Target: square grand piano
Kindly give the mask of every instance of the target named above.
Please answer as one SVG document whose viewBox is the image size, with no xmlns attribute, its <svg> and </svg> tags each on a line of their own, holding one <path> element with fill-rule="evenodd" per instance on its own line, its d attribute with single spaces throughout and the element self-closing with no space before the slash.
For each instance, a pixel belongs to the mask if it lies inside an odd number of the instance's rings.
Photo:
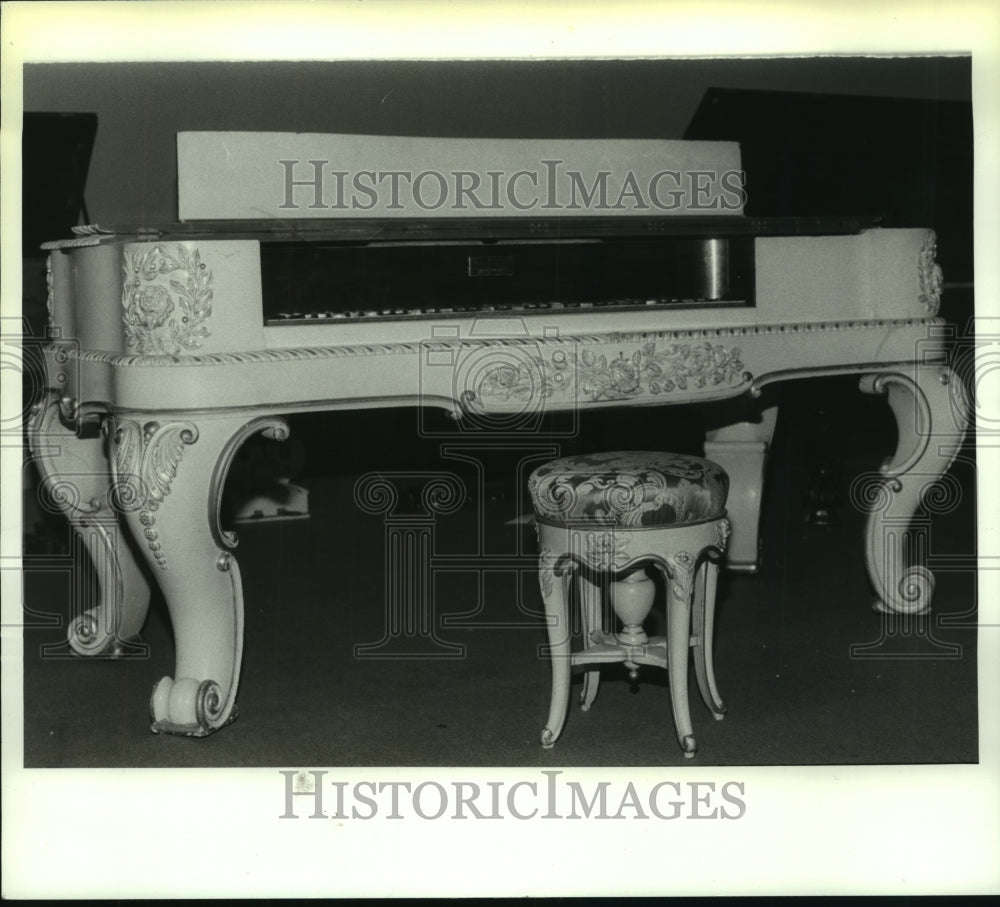
<svg viewBox="0 0 1000 907">
<path fill-rule="evenodd" d="M 407 405 L 443 407 L 460 419 L 605 407 L 644 407 L 742 398 L 751 415 L 707 433 L 706 454 L 730 472 L 731 569 L 754 570 L 764 464 L 777 413 L 759 397 L 772 382 L 856 373 L 865 392 L 885 394 L 898 426 L 898 448 L 861 492 L 871 505 L 865 532 L 865 558 L 879 608 L 911 615 L 930 608 L 934 578 L 922 563 L 908 563 L 904 532 L 921 499 L 953 462 L 965 431 L 969 410 L 961 381 L 949 370 L 938 313 L 942 280 L 930 229 L 882 229 L 860 220 L 746 218 L 738 145 L 723 142 L 478 140 L 190 132 L 178 136 L 179 224 L 78 228 L 74 238 L 49 243 L 49 338 L 45 395 L 30 417 L 29 442 L 46 484 L 98 566 L 99 603 L 72 620 L 68 641 L 80 654 L 116 653 L 136 638 L 146 617 L 152 580 L 167 602 L 177 644 L 174 676 L 157 682 L 150 701 L 153 731 L 195 736 L 210 734 L 234 718 L 243 644 L 243 595 L 233 533 L 220 525 L 221 494 L 233 456 L 251 435 L 287 438 L 289 413 Z"/>
</svg>

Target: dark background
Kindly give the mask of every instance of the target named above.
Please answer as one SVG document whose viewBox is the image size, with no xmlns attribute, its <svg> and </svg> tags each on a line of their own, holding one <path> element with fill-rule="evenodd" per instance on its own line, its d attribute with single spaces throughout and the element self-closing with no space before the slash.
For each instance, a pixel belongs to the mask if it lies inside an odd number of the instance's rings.
<svg viewBox="0 0 1000 907">
<path fill-rule="evenodd" d="M 681 139 L 710 88 L 944 101 L 971 101 L 971 58 L 823 58 L 807 59 L 441 62 L 36 64 L 24 67 L 24 111 L 95 112 L 99 125 L 86 195 L 91 217 L 97 223 L 169 222 L 176 217 L 175 133 L 187 130 L 303 131 L 436 136 Z M 815 135 L 840 148 L 884 148 L 883 163 L 901 165 L 900 151 L 919 156 L 936 149 L 958 148 L 968 156 L 972 134 L 929 122 L 924 133 L 892 136 L 891 126 L 866 115 L 852 123 L 840 113 Z M 811 119 L 800 104 L 779 117 L 757 118 L 757 131 L 785 149 L 827 154 L 810 136 Z M 924 180 L 917 186 L 888 166 L 878 174 L 909 194 L 934 191 Z M 820 206 L 836 201 L 831 186 L 815 185 L 806 196 Z"/>
</svg>

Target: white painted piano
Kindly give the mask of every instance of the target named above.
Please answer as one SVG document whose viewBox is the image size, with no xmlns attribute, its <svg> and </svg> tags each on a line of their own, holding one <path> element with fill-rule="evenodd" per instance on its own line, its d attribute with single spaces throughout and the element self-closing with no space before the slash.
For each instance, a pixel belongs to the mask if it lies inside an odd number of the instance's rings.
<svg viewBox="0 0 1000 907">
<path fill-rule="evenodd" d="M 686 404 L 740 397 L 752 402 L 773 382 L 856 373 L 865 392 L 885 394 L 899 429 L 898 446 L 872 489 L 864 555 L 880 608 L 909 615 L 929 609 L 934 579 L 922 563 L 905 563 L 903 536 L 920 498 L 951 465 L 965 432 L 968 408 L 963 387 L 948 367 L 938 318 L 941 284 L 933 233 L 925 229 L 881 229 L 861 222 L 745 218 L 738 147 L 726 143 L 501 141 L 199 132 L 179 136 L 180 222 L 175 225 L 78 229 L 76 237 L 51 243 L 46 394 L 30 415 L 29 441 L 44 478 L 98 567 L 100 602 L 72 622 L 68 641 L 80 655 L 114 652 L 140 633 L 154 581 L 167 602 L 177 644 L 174 675 L 157 682 L 150 701 L 153 731 L 206 736 L 233 720 L 242 655 L 243 599 L 235 536 L 220 525 L 220 500 L 230 464 L 243 442 L 256 433 L 286 438 L 288 413 L 406 405 L 444 407 L 460 419 L 500 414 L 537 416 L 576 408 Z M 705 451 L 732 476 L 730 567 L 754 570 L 764 465 L 776 413 L 760 406 L 754 418 L 709 432 Z"/>
</svg>

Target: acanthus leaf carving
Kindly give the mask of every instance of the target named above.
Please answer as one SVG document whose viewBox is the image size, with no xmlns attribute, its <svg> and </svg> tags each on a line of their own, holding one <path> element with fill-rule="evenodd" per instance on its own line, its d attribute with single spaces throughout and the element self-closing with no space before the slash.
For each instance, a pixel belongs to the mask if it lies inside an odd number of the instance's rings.
<svg viewBox="0 0 1000 907">
<path fill-rule="evenodd" d="M 185 448 L 198 440 L 198 429 L 193 423 L 185 421 L 170 422 L 165 424 L 151 421 L 142 426 L 133 421 L 124 420 L 118 424 L 115 434 L 116 497 L 119 507 L 138 510 L 144 538 L 157 563 L 162 569 L 166 569 L 166 559 L 156 528 L 155 512 L 169 493 Z"/>
<path fill-rule="evenodd" d="M 169 492 L 185 447 L 197 440 L 198 432 L 196 426 L 189 422 L 174 422 L 162 425 L 156 422 L 149 422 L 144 426 L 143 437 L 146 445 L 142 466 L 142 476 L 147 488 L 147 501 L 151 509 L 157 509 Z"/>
</svg>

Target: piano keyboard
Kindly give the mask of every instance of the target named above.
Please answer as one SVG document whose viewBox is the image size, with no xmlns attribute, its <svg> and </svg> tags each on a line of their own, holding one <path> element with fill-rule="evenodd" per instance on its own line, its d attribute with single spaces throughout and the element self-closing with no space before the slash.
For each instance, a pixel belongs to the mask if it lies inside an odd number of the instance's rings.
<svg viewBox="0 0 1000 907">
<path fill-rule="evenodd" d="M 625 299 L 572 302 L 522 303 L 384 309 L 363 311 L 359 310 L 292 312 L 279 312 L 272 315 L 265 322 L 267 326 L 314 324 L 334 322 L 351 322 L 394 319 L 424 319 L 445 316 L 471 316 L 482 317 L 516 315 L 527 313 L 560 312 L 587 312 L 613 309 L 617 311 L 635 311 L 667 308 L 671 309 L 725 306 L 730 307 L 747 305 L 746 300 L 731 300 L 664 298 L 660 299 Z"/>
</svg>

